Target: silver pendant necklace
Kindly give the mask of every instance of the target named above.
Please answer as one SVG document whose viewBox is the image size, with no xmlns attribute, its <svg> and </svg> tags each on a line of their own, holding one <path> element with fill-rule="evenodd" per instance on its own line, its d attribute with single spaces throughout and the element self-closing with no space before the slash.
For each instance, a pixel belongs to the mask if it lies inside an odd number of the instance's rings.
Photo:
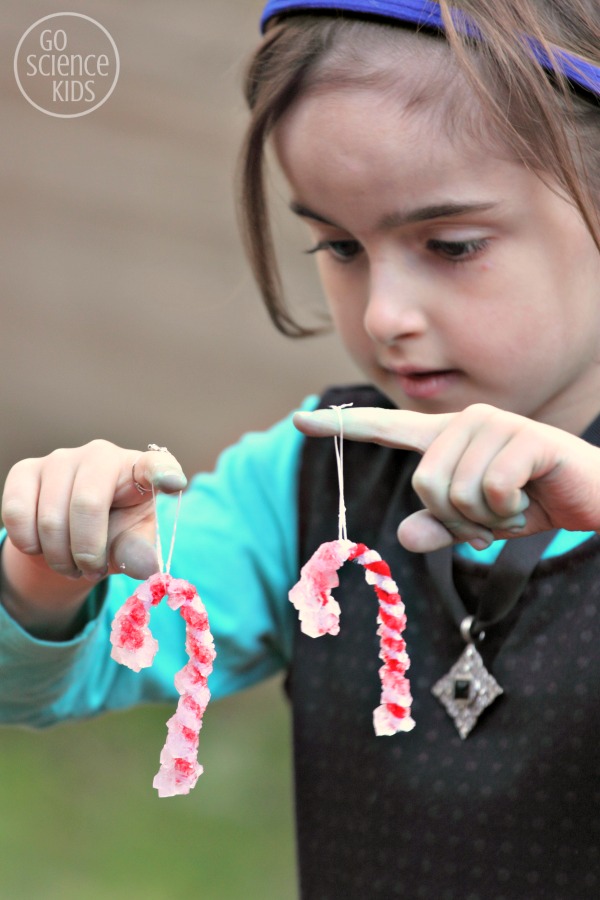
<svg viewBox="0 0 600 900">
<path fill-rule="evenodd" d="M 462 654 L 446 675 L 439 679 L 432 688 L 432 694 L 439 699 L 454 722 L 461 738 L 465 739 L 474 727 L 480 715 L 503 691 L 494 677 L 486 668 L 482 658 L 475 646 L 471 632 L 471 628 L 475 620 L 475 616 L 467 616 L 461 624 L 460 631 L 466 642 L 466 646 Z M 478 636 L 482 640 L 485 634 Z"/>
<path fill-rule="evenodd" d="M 445 708 L 454 723 L 461 738 L 465 739 L 475 726 L 481 714 L 503 693 L 503 689 L 485 665 L 476 645 L 484 642 L 486 630 L 504 620 L 516 605 L 545 549 L 557 532 L 551 531 L 508 541 L 488 573 L 474 616 L 469 614 L 456 588 L 452 575 L 452 547 L 425 555 L 427 567 L 442 604 L 454 621 L 466 645 L 460 656 L 448 672 L 433 685 L 432 692 Z"/>
</svg>

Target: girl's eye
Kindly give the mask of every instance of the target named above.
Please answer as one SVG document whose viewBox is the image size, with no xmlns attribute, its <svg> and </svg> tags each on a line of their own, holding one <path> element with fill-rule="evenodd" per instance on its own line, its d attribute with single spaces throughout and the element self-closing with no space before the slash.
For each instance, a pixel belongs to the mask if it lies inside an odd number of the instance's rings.
<svg viewBox="0 0 600 900">
<path fill-rule="evenodd" d="M 476 239 L 464 241 L 446 241 L 435 239 L 430 239 L 427 244 L 428 248 L 452 262 L 462 262 L 470 259 L 484 249 L 489 243 L 487 239 Z"/>
<path fill-rule="evenodd" d="M 348 262 L 352 260 L 361 252 L 362 248 L 359 242 L 354 240 L 325 240 L 319 242 L 313 247 L 307 250 L 306 253 L 313 254 L 322 251 L 329 251 L 335 259 L 341 262 Z"/>
</svg>

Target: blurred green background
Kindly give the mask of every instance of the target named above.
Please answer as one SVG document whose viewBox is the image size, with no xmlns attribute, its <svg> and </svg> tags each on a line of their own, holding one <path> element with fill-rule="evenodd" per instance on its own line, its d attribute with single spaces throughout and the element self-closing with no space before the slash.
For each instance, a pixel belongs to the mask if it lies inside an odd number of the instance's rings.
<svg viewBox="0 0 600 900">
<path fill-rule="evenodd" d="M 63 725 L 41 733 L 0 727 L 0 897 L 5 900 L 215 900 L 246 898 L 261 900 L 292 900 L 297 896 L 292 828 L 288 717 L 278 681 L 208 706 L 201 735 L 199 759 L 206 770 L 188 796 L 159 799 L 151 784 L 166 734 L 165 723 L 174 710 L 160 706 L 113 714 L 89 722 Z"/>
</svg>

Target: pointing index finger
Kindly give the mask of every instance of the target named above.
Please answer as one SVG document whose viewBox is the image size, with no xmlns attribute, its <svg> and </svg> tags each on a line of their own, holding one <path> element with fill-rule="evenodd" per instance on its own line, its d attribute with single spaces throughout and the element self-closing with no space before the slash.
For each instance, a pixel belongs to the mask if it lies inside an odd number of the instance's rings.
<svg viewBox="0 0 600 900">
<path fill-rule="evenodd" d="M 455 414 L 426 414 L 402 410 L 395 410 L 367 407 L 345 408 L 342 413 L 344 437 L 353 440 L 364 442 L 371 442 L 387 447 L 417 451 L 423 453 L 453 418 Z M 298 412 L 294 414 L 293 421 L 298 430 L 311 437 L 330 437 L 339 434 L 340 430 L 338 414 L 334 409 L 309 412 Z"/>
</svg>

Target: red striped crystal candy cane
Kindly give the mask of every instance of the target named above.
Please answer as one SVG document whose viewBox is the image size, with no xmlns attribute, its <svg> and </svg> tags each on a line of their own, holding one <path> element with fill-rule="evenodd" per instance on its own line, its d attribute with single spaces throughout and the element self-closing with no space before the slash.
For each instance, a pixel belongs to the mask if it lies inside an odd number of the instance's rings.
<svg viewBox="0 0 600 900">
<path fill-rule="evenodd" d="M 406 625 L 405 609 L 388 565 L 376 551 L 346 539 L 340 539 L 322 544 L 302 568 L 300 579 L 289 593 L 289 599 L 298 611 L 302 631 L 312 637 L 339 633 L 340 607 L 330 591 L 339 584 L 338 571 L 347 560 L 363 565 L 367 583 L 373 586 L 378 599 L 377 632 L 380 639 L 380 658 L 384 661 L 379 673 L 382 686 L 380 704 L 373 712 L 374 729 L 377 736 L 411 731 L 415 724 L 411 716 L 411 698 L 409 682 L 405 675 L 410 663 L 402 633 Z"/>
</svg>

